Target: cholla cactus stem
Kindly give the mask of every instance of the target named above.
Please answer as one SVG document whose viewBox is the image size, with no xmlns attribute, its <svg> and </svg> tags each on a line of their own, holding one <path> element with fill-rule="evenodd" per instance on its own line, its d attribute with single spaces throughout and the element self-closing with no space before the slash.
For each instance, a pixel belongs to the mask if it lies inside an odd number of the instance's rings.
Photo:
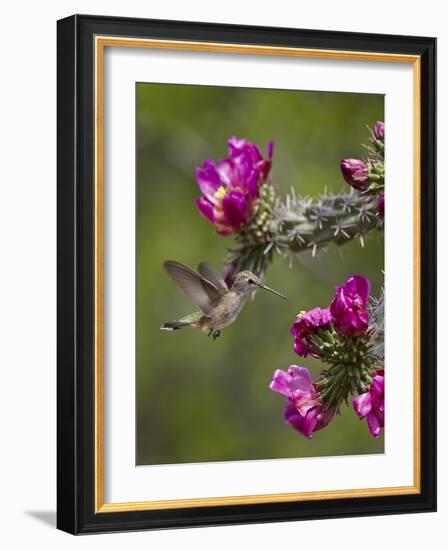
<svg viewBox="0 0 448 550">
<path fill-rule="evenodd" d="M 305 251 L 311 251 L 312 257 L 316 256 L 318 251 L 332 243 L 339 246 L 357 238 L 363 245 L 363 236 L 373 230 L 382 228 L 382 221 L 377 215 L 377 203 L 371 196 L 358 193 L 324 195 L 314 202 L 309 198 L 297 197 L 294 192 L 288 195 L 282 204 L 276 197 L 273 187 L 269 185 L 262 190 L 258 212 L 246 229 L 237 236 L 237 245 L 231 253 L 229 260 L 238 269 L 250 269 L 259 275 L 263 274 L 275 254 L 286 255 L 295 255 Z"/>
</svg>

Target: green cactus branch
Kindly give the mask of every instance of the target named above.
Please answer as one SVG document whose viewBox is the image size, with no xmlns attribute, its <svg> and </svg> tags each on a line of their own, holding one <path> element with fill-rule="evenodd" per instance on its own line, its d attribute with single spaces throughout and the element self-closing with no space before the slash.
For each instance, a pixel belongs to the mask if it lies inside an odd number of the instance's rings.
<svg viewBox="0 0 448 550">
<path fill-rule="evenodd" d="M 341 245 L 356 239 L 364 246 L 364 235 L 375 229 L 382 229 L 383 223 L 377 212 L 377 198 L 367 193 L 357 193 L 325 195 L 314 201 L 310 199 L 296 196 L 293 190 L 284 203 L 275 198 L 275 193 L 272 186 L 264 186 L 257 214 L 247 228 L 236 237 L 236 245 L 231 252 L 229 260 L 238 270 L 248 269 L 260 275 L 264 273 L 276 254 L 282 256 L 298 254 L 305 251 L 311 251 L 313 257 L 319 249 L 331 243 Z"/>
<path fill-rule="evenodd" d="M 331 242 L 340 245 L 356 238 L 362 241 L 363 235 L 380 225 L 376 210 L 376 201 L 359 194 L 351 194 L 347 195 L 323 196 L 315 203 L 301 199 L 289 198 L 286 204 L 278 207 L 272 227 L 273 233 L 277 233 L 276 242 L 286 247 L 292 252 L 300 252 L 311 249 L 315 253 L 316 249 Z"/>
</svg>

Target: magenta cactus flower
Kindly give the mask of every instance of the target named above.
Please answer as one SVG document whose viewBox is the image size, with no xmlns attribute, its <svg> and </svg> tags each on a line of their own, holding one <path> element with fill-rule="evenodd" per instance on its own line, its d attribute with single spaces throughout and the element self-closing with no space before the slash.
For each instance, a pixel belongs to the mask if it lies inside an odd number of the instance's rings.
<svg viewBox="0 0 448 550">
<path fill-rule="evenodd" d="M 343 285 L 336 287 L 336 295 L 330 305 L 330 310 L 334 327 L 337 332 L 353 337 L 364 334 L 368 327 L 368 320 L 367 305 L 371 287 L 369 279 L 363 276 L 355 275 L 349 277 Z"/>
<path fill-rule="evenodd" d="M 329 424 L 336 412 L 332 409 L 325 409 L 323 405 L 310 375 L 306 368 L 291 365 L 287 372 L 278 369 L 274 372 L 273 379 L 269 387 L 273 391 L 285 396 L 287 400 L 284 416 L 285 420 L 288 424 L 307 438 L 311 439 L 314 432 L 323 428 Z"/>
<path fill-rule="evenodd" d="M 203 217 L 215 226 L 218 233 L 222 235 L 228 235 L 242 230 L 253 217 L 257 210 L 260 185 L 265 182 L 271 169 L 273 150 L 273 143 L 269 142 L 267 149 L 268 157 L 264 158 L 257 146 L 244 139 L 233 137 L 228 140 L 228 157 L 216 163 L 210 160 L 204 161 L 201 167 L 196 168 L 196 177 L 202 196 L 196 199 L 197 208 Z"/>
<path fill-rule="evenodd" d="M 295 322 L 291 327 L 290 332 L 294 339 L 294 350 L 297 355 L 305 357 L 309 355 L 313 355 L 317 357 L 318 355 L 310 350 L 310 345 L 309 341 L 310 335 L 314 334 L 317 328 L 327 326 L 333 321 L 329 309 L 323 309 L 316 307 L 307 312 L 301 312 L 297 317 Z"/>
<path fill-rule="evenodd" d="M 377 121 L 374 126 L 372 133 L 375 139 L 380 140 L 384 140 L 385 133 L 384 122 L 380 121 Z"/>
<path fill-rule="evenodd" d="M 361 420 L 367 417 L 367 422 L 369 430 L 372 436 L 379 437 L 381 430 L 384 426 L 384 373 L 383 369 L 378 371 L 374 371 L 371 388 L 368 392 L 358 395 L 353 401 L 353 407 L 357 415 Z"/>
<path fill-rule="evenodd" d="M 365 190 L 367 187 L 369 182 L 368 179 L 368 168 L 367 164 L 363 161 L 358 159 L 343 159 L 340 164 L 340 168 L 345 181 L 355 189 L 359 191 Z"/>
<path fill-rule="evenodd" d="M 382 220 L 383 218 L 384 220 L 384 194 L 381 194 L 378 199 L 377 205 L 377 209 L 378 213 Z"/>
</svg>

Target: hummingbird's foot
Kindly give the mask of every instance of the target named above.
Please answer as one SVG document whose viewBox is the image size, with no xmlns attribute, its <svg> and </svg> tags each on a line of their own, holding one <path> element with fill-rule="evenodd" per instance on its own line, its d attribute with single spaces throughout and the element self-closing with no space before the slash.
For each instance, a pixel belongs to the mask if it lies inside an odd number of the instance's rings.
<svg viewBox="0 0 448 550">
<path fill-rule="evenodd" d="M 220 330 L 215 330 L 212 335 L 213 336 L 213 340 L 216 340 L 220 335 Z"/>
<path fill-rule="evenodd" d="M 213 332 L 213 328 L 211 328 L 208 334 L 209 338 L 211 336 Z"/>
</svg>

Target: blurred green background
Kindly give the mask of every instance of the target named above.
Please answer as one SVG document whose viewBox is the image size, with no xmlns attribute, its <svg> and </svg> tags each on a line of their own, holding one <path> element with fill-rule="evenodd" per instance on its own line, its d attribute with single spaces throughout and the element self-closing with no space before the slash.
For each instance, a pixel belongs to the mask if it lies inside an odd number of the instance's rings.
<svg viewBox="0 0 448 550">
<path fill-rule="evenodd" d="M 363 157 L 368 137 L 367 127 L 384 118 L 383 96 L 373 95 L 138 83 L 136 94 L 137 150 L 137 337 L 136 341 L 137 373 L 137 465 L 153 464 L 358 454 L 383 452 L 383 436 L 375 440 L 369 433 L 366 423 L 358 420 L 351 408 L 345 410 L 325 429 L 316 433 L 309 441 L 283 422 L 284 399 L 267 388 L 274 370 L 294 363 L 308 367 L 314 378 L 323 366 L 315 359 L 303 359 L 294 355 L 289 328 L 298 312 L 317 306 L 327 306 L 333 295 L 335 285 L 342 283 L 350 273 L 364 274 L 372 280 L 374 293 L 378 293 L 383 277 L 383 236 L 375 233 L 366 238 L 366 248 L 353 242 L 340 248 L 330 247 L 313 258 L 305 252 L 290 270 L 287 260 L 277 259 L 265 277 L 266 284 L 288 295 L 288 302 L 261 291 L 248 303 L 235 323 L 224 330 L 216 342 L 204 334 L 191 330 L 164 332 L 158 329 L 163 322 L 179 318 L 195 309 L 161 268 L 165 259 L 175 259 L 194 268 L 204 260 L 221 269 L 233 238 L 217 236 L 213 227 L 198 214 L 193 200 L 199 195 L 194 172 L 204 159 L 219 160 L 227 155 L 227 139 L 233 135 L 246 138 L 259 145 L 263 152 L 271 138 L 275 143 L 272 177 L 282 196 L 293 186 L 298 194 L 316 196 L 326 188 L 336 191 L 348 189 L 339 172 L 339 161 L 345 157 Z"/>
</svg>

